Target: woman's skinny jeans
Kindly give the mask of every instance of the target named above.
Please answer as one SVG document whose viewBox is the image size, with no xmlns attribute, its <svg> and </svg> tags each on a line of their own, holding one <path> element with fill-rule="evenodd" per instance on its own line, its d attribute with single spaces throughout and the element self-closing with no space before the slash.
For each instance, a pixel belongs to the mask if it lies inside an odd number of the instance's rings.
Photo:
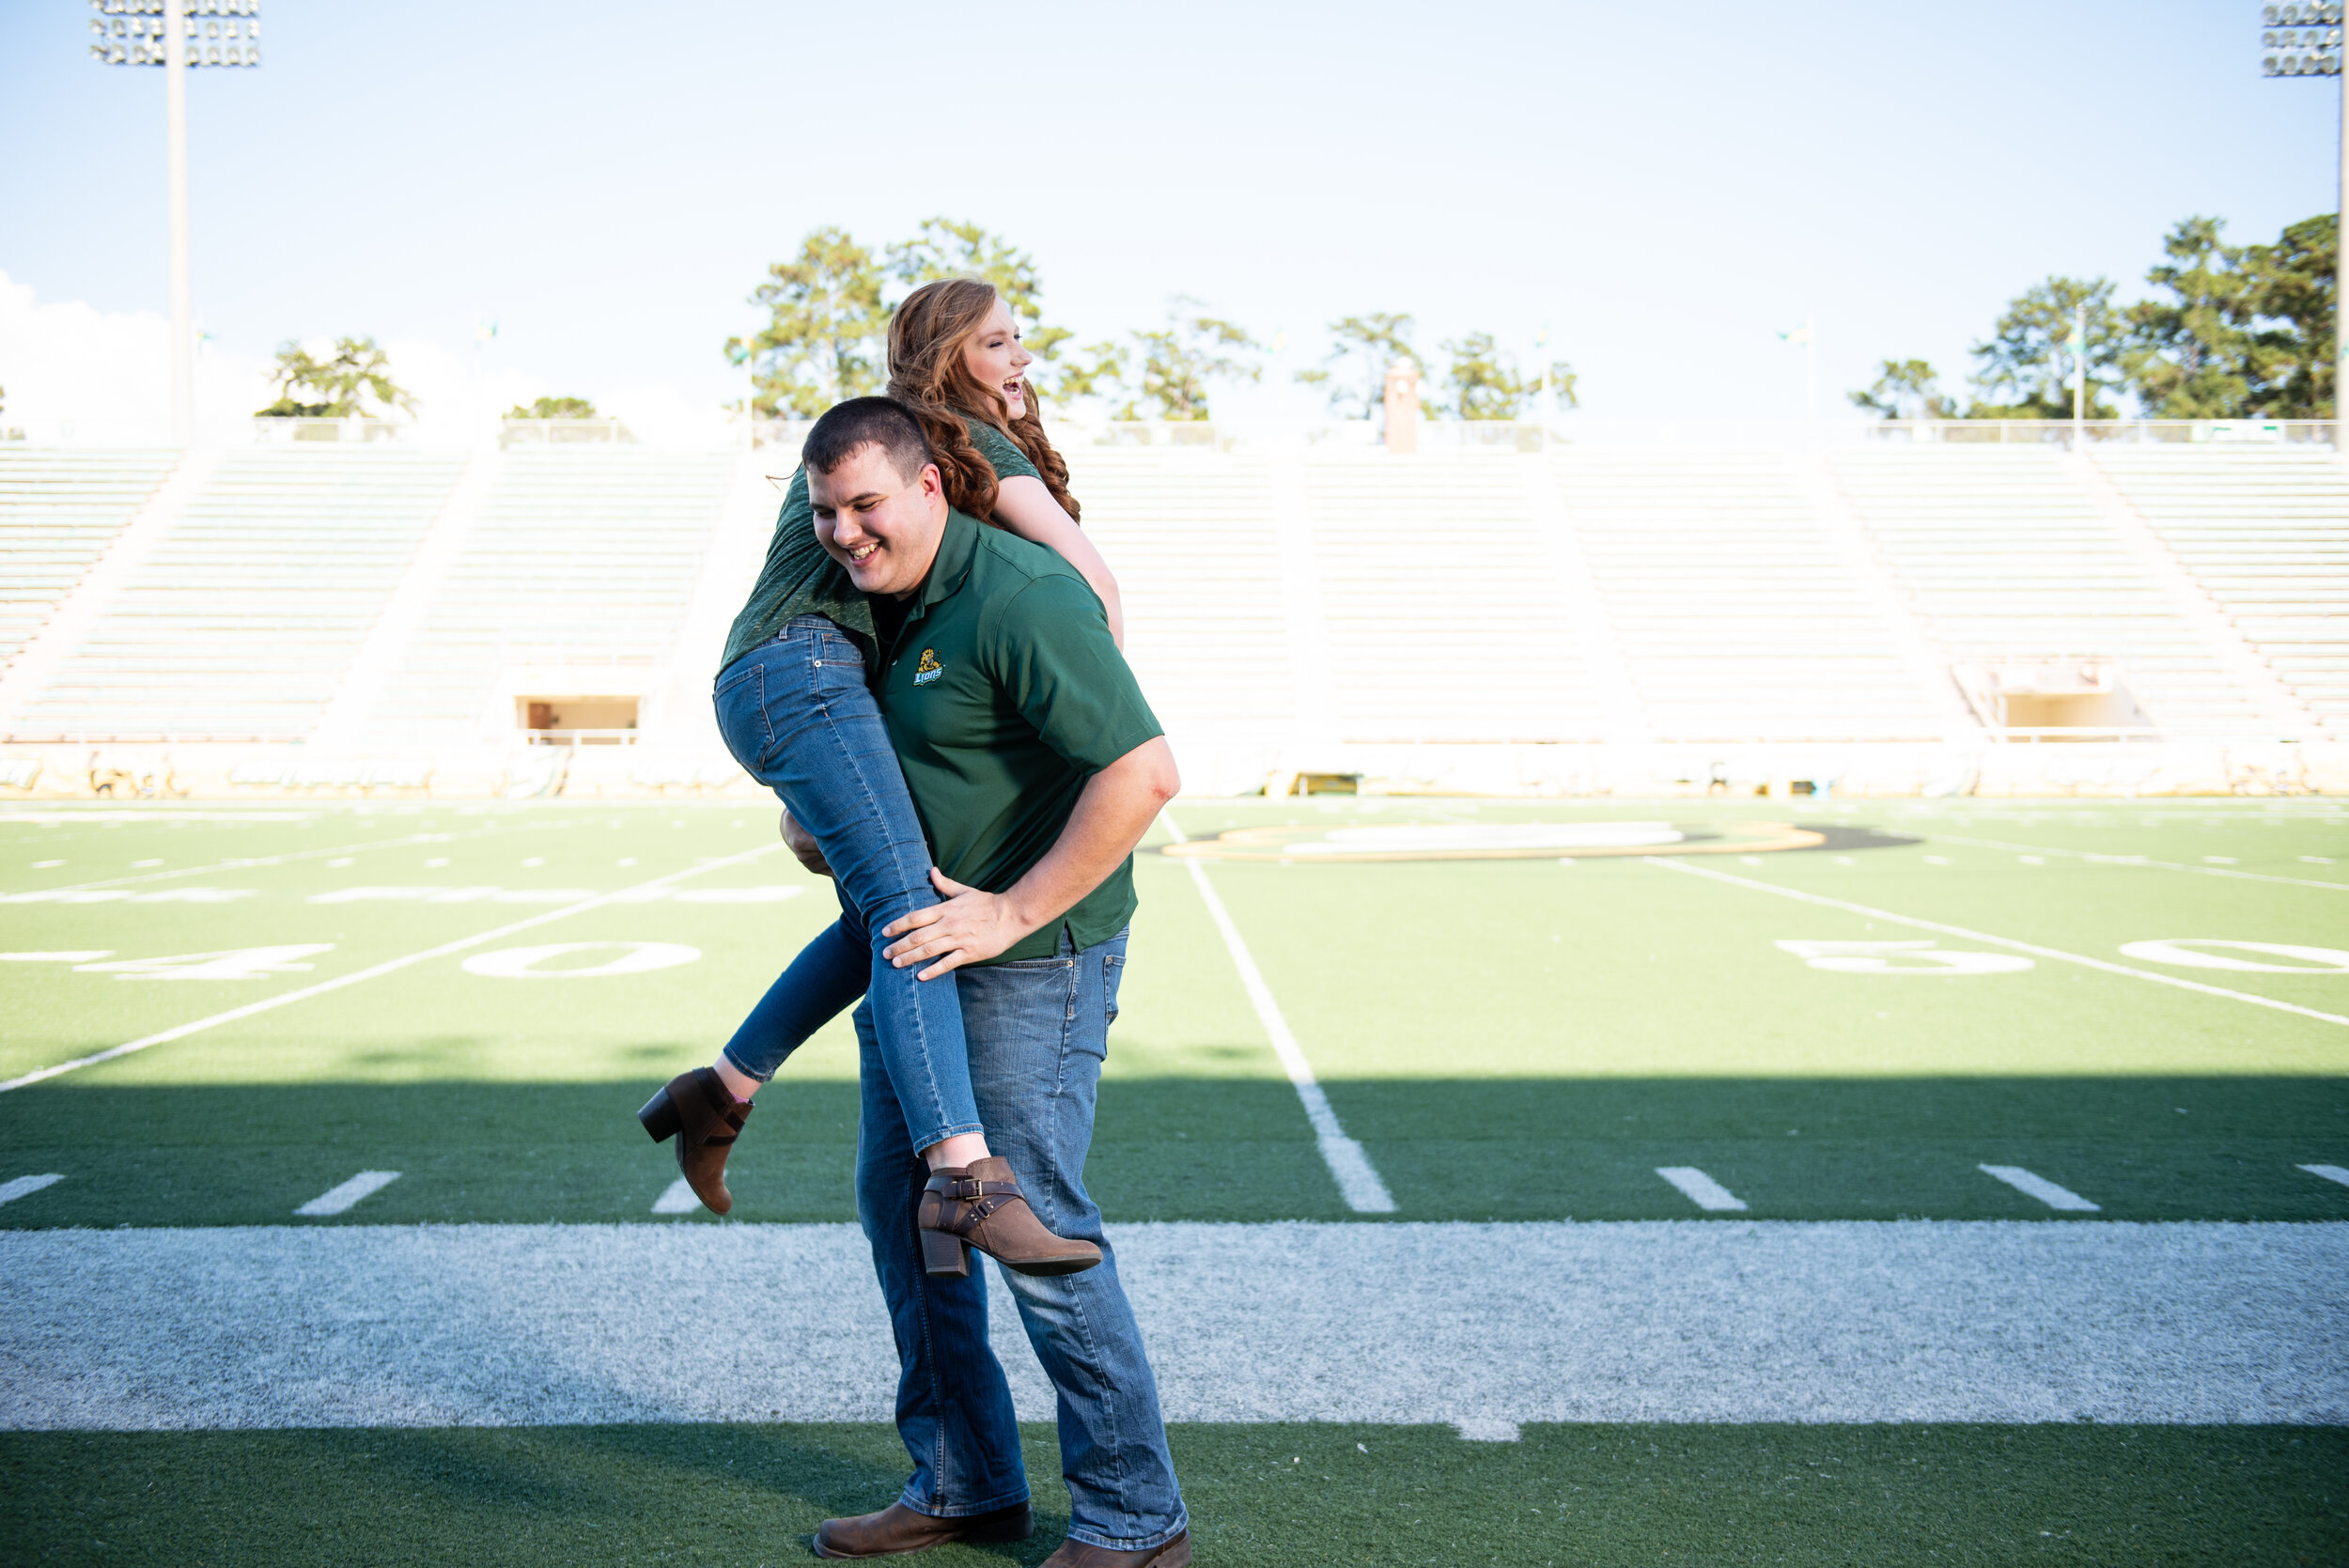
<svg viewBox="0 0 2349 1568">
<path fill-rule="evenodd" d="M 794 819 L 815 837 L 833 873 L 843 918 L 809 943 L 771 986 L 724 1048 L 727 1062 L 751 1078 L 766 1082 L 800 1043 L 863 995 L 868 998 L 879 1050 L 917 1152 L 949 1136 L 982 1131 L 974 1101 L 957 985 L 951 975 L 926 984 L 882 956 L 884 928 L 906 913 L 940 902 L 929 880 L 932 859 L 856 644 L 827 618 L 804 614 L 722 672 L 713 691 L 719 727 L 737 762 L 782 799 Z"/>
</svg>

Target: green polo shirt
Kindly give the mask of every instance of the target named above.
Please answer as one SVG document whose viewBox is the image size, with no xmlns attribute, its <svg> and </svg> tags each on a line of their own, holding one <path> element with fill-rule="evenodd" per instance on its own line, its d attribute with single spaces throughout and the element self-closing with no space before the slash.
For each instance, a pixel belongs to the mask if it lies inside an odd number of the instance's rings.
<svg viewBox="0 0 2349 1568">
<path fill-rule="evenodd" d="M 877 694 L 938 867 L 955 880 L 996 893 L 1007 890 L 1053 846 L 1091 775 L 1163 733 L 1110 633 L 1102 603 L 1081 578 L 1055 551 L 951 512 L 937 555 L 885 657 Z M 1127 924 L 1136 905 L 1130 857 L 1059 921 L 1034 933 L 991 962 L 1050 956 L 1064 926 L 1080 949 L 1106 940 Z"/>
<path fill-rule="evenodd" d="M 773 638 L 792 618 L 803 614 L 820 614 L 839 625 L 864 652 L 869 666 L 877 660 L 877 629 L 863 594 L 854 587 L 845 569 L 827 554 L 816 538 L 804 467 L 792 475 L 760 575 L 749 598 L 734 623 L 721 659 L 721 672 L 754 647 Z M 989 424 L 972 419 L 966 422 L 975 444 L 1001 478 L 1039 476 L 1035 468 L 1014 442 Z"/>
</svg>

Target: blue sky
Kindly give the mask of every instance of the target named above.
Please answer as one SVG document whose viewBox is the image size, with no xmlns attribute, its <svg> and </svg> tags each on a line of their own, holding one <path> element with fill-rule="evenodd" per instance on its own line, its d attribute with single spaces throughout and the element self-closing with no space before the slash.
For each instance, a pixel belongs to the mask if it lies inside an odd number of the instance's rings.
<svg viewBox="0 0 2349 1568">
<path fill-rule="evenodd" d="M 1523 347 L 1544 321 L 1580 374 L 1586 410 L 1608 415 L 1799 414 L 1801 358 L 1773 335 L 1815 312 L 1830 405 L 1885 355 L 1926 354 L 1952 380 L 2005 299 L 2050 272 L 2112 275 L 2133 292 L 2172 220 L 2211 212 L 2246 241 L 2335 206 L 2338 85 L 2258 76 L 2258 6 L 2243 3 L 1698 6 L 1280 4 L 948 6 L 647 5 L 264 0 L 267 65 L 191 83 L 196 304 L 221 352 L 263 357 L 281 338 L 356 332 L 469 351 L 476 320 L 498 320 L 497 362 L 561 392 L 655 383 L 712 404 L 737 389 L 718 351 L 767 263 L 827 223 L 877 245 L 936 212 L 978 219 L 1032 251 L 1044 272 L 1048 315 L 1091 337 L 1154 322 L 1171 293 L 1192 293 L 1311 364 L 1330 318 L 1370 309 L 1414 312 L 1425 345 L 1480 327 Z M 45 303 L 81 301 L 104 313 L 163 308 L 162 78 L 88 62 L 83 0 L 7 0 L 0 8 L 0 272 Z"/>
</svg>

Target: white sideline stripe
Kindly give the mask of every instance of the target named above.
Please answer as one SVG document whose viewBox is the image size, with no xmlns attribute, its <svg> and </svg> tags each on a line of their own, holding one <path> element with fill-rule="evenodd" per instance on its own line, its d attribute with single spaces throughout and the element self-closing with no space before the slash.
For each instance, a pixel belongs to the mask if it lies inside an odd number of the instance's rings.
<svg viewBox="0 0 2349 1568">
<path fill-rule="evenodd" d="M 2349 1018 L 2265 997 L 2075 954 L 1784 887 L 1662 857 L 1641 857 L 1647 864 L 1891 923 L 1992 944 L 2040 956 L 2191 991 L 2238 1001 L 2333 1024 L 2349 1026 Z"/>
<path fill-rule="evenodd" d="M 2161 869 L 2349 893 L 2349 882 L 2333 881 L 2236 871 L 2210 865 L 2194 865 L 2134 856 L 2123 856 L 1949 835 L 1936 832 L 1931 835 L 1934 841 L 2061 856 L 2097 863 Z"/>
<path fill-rule="evenodd" d="M 2024 1168 L 2014 1166 L 1981 1164 L 1977 1169 L 2057 1210 L 2072 1212 L 2101 1212 L 2100 1205 Z"/>
<path fill-rule="evenodd" d="M 2300 1170 L 2345 1186 L 2349 1186 L 2349 1169 L 2326 1164 L 2305 1164 L 2297 1166 Z"/>
<path fill-rule="evenodd" d="M 399 1172 L 364 1171 L 316 1198 L 299 1206 L 294 1212 L 302 1216 L 329 1216 L 344 1213 L 365 1199 L 399 1178 Z"/>
<path fill-rule="evenodd" d="M 671 1183 L 653 1203 L 650 1212 L 660 1215 L 672 1215 L 691 1213 L 702 1206 L 687 1179 L 681 1176 Z"/>
<path fill-rule="evenodd" d="M 9 1092 L 85 1067 L 167 1043 L 219 1026 L 339 989 L 593 909 L 626 900 L 646 889 L 660 888 L 714 870 L 749 862 L 781 848 L 778 843 L 671 873 L 631 888 L 543 912 L 474 936 L 464 938 L 191 1022 L 81 1058 L 0 1081 L 0 1093 Z"/>
<path fill-rule="evenodd" d="M 1473 1438 L 1506 1422 L 2044 1421 L 2349 1424 L 2349 1223 L 1771 1221 L 1723 1217 L 1629 1223 L 1119 1224 L 1110 1233 L 1169 1420 L 1180 1421 L 1342 1421 L 1456 1425 Z M 612 1225 L 378 1225 L 0 1230 L 0 1428 L 125 1430 L 889 1420 L 898 1370 L 867 1242 L 855 1225 L 686 1224 L 647 1220 Z M 991 1337 L 1022 1419 L 1050 1420 L 1055 1406 L 1005 1291 L 989 1290 Z M 727 1337 L 680 1330 L 739 1311 L 745 1281 L 760 1291 L 763 1354 L 746 1358 Z"/>
<path fill-rule="evenodd" d="M 64 1179 L 60 1173 L 47 1173 L 14 1178 L 0 1184 L 0 1204 L 4 1204 L 39 1191 Z"/>
<path fill-rule="evenodd" d="M 1201 860 L 1187 857 L 1183 862 L 1225 944 L 1258 1018 L 1301 1101 L 1321 1155 L 1349 1209 L 1359 1213 L 1394 1213 L 1397 1205 L 1360 1143 L 1346 1133 L 1234 921 L 1214 890 Z M 1170 813 L 1162 813 L 1161 818 L 1177 844 L 1190 842 Z"/>
<path fill-rule="evenodd" d="M 1656 1173 L 1677 1189 L 1702 1209 L 1708 1211 L 1746 1211 L 1749 1205 L 1737 1198 L 1701 1169 L 1689 1167 L 1656 1168 Z"/>
</svg>

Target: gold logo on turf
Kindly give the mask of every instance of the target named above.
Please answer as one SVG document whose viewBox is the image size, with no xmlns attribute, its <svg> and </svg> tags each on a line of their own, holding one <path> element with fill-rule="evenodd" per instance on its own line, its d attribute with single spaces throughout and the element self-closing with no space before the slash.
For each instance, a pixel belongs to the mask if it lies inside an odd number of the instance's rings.
<svg viewBox="0 0 2349 1568">
<path fill-rule="evenodd" d="M 924 648 L 912 680 L 916 687 L 935 682 L 942 674 L 942 667 L 936 659 L 933 649 Z"/>
</svg>

